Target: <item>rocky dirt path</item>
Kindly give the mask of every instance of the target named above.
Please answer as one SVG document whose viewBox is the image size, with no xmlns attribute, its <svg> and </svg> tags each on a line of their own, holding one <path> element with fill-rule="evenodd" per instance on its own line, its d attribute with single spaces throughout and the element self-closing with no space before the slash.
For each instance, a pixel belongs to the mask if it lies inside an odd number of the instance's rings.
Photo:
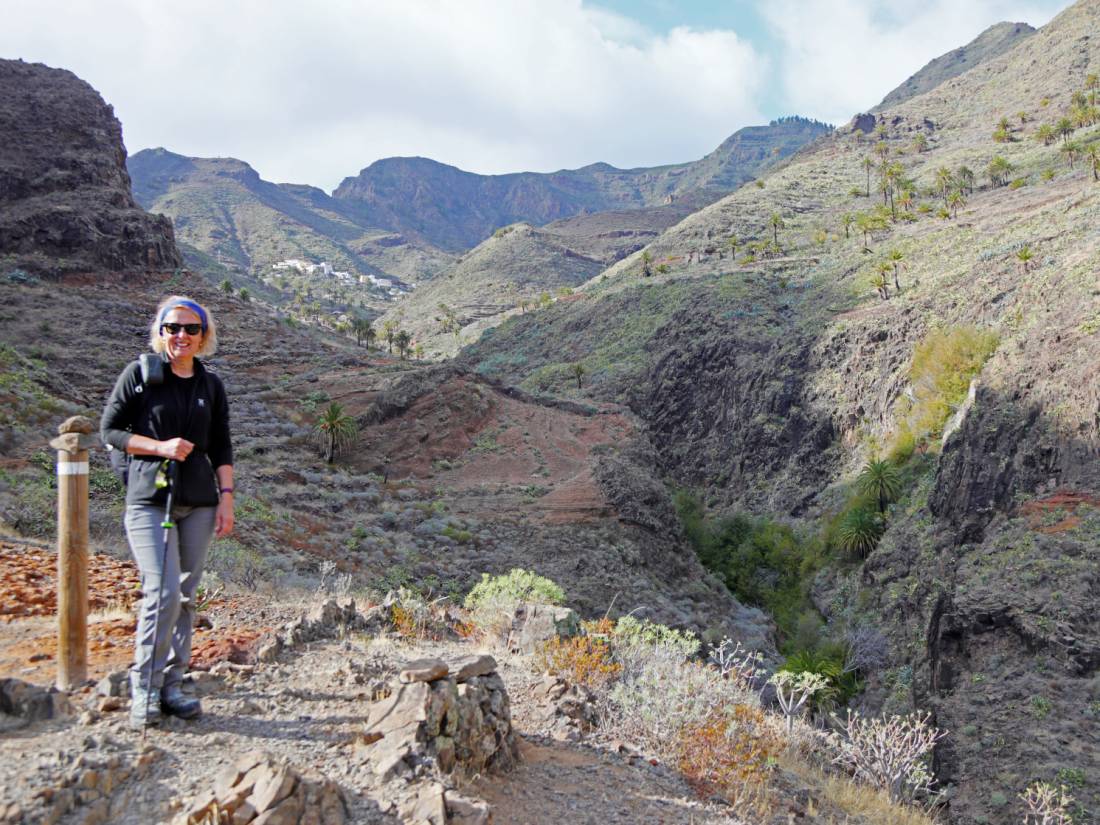
<svg viewBox="0 0 1100 825">
<path fill-rule="evenodd" d="M 204 716 L 190 723 L 172 719 L 143 738 L 126 726 L 126 700 L 102 696 L 90 688 L 72 697 L 72 713 L 65 718 L 41 721 L 0 734 L 0 823 L 56 822 L 65 825 L 140 825 L 171 821 L 245 753 L 258 749 L 285 759 L 305 775 L 334 780 L 346 795 L 350 823 L 398 823 L 388 801 L 393 795 L 376 775 L 362 736 L 370 703 L 406 660 L 430 655 L 452 659 L 469 653 L 472 645 L 462 642 L 408 644 L 396 636 L 355 633 L 287 650 L 273 661 L 248 667 L 221 663 L 210 672 L 196 672 L 191 689 L 204 700 Z M 523 759 L 511 773 L 476 777 L 459 790 L 490 802 L 495 823 L 731 823 L 723 808 L 698 802 L 681 779 L 667 767 L 593 743 L 553 741 L 542 721 L 530 688 L 540 680 L 526 657 L 497 656 L 499 671 L 508 688 Z"/>
</svg>

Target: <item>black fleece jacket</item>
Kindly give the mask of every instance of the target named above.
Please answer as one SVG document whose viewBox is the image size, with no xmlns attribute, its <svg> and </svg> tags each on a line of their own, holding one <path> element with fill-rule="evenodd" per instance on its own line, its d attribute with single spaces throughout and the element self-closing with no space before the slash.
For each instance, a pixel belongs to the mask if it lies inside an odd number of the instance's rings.
<svg viewBox="0 0 1100 825">
<path fill-rule="evenodd" d="M 104 442 L 124 452 L 132 435 L 137 434 L 163 441 L 178 437 L 194 442 L 195 448 L 184 462 L 176 462 L 173 504 L 190 506 L 209 506 L 218 504 L 219 494 L 214 468 L 233 464 L 228 403 L 221 379 L 195 358 L 193 378 L 182 379 L 174 375 L 166 365 L 164 382 L 159 385 L 144 385 L 138 360 L 126 367 L 119 377 L 104 410 L 99 431 Z M 128 475 L 126 500 L 128 504 L 165 504 L 167 491 L 156 487 L 155 478 L 163 460 L 157 456 L 131 455 Z"/>
</svg>

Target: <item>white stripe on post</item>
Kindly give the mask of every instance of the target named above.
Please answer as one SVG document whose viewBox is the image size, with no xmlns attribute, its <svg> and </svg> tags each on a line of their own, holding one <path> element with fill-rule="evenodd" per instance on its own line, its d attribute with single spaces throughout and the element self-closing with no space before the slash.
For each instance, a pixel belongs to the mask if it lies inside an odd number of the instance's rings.
<svg viewBox="0 0 1100 825">
<path fill-rule="evenodd" d="M 89 475 L 89 462 L 58 462 L 58 476 L 77 475 Z"/>
</svg>

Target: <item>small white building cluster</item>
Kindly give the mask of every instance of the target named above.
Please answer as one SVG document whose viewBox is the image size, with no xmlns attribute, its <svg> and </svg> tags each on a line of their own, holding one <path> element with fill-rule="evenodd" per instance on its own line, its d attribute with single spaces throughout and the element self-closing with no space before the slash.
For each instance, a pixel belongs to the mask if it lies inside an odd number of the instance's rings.
<svg viewBox="0 0 1100 825">
<path fill-rule="evenodd" d="M 292 270 L 305 275 L 319 275 L 325 277 L 329 277 L 346 284 L 368 284 L 375 287 L 387 290 L 391 295 L 401 295 L 407 290 L 404 285 L 389 278 L 383 278 L 370 274 L 357 276 L 349 272 L 336 270 L 328 263 L 324 261 L 316 264 L 300 259 L 288 259 L 272 264 L 272 269 L 277 272 Z"/>
</svg>

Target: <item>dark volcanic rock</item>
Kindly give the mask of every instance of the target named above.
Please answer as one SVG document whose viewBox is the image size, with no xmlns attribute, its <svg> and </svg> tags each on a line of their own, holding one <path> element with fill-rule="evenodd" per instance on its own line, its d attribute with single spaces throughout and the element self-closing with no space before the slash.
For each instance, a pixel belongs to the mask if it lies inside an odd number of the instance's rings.
<svg viewBox="0 0 1100 825">
<path fill-rule="evenodd" d="M 0 263 L 48 274 L 105 270 L 120 272 L 174 269 L 183 265 L 169 220 L 143 212 L 132 198 L 120 123 L 95 89 L 68 71 L 20 61 L 0 60 Z"/>
</svg>

